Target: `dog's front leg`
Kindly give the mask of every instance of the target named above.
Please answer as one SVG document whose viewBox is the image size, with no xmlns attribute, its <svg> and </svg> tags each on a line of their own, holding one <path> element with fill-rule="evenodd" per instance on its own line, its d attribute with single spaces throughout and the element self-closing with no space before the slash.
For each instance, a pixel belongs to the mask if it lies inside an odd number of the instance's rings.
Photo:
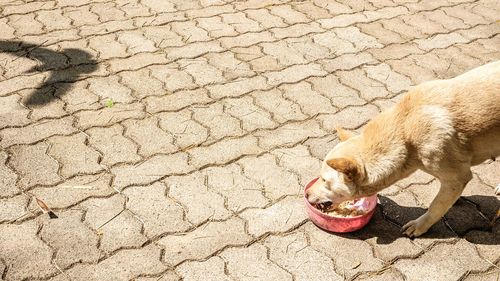
<svg viewBox="0 0 500 281">
<path fill-rule="evenodd" d="M 421 235 L 427 231 L 430 227 L 440 220 L 459 198 L 468 181 L 472 178 L 470 171 L 466 175 L 462 174 L 460 179 L 451 180 L 445 179 L 440 180 L 441 184 L 440 189 L 438 193 L 432 202 L 426 213 L 415 220 L 410 221 L 402 228 L 405 234 L 411 237 L 416 237 Z"/>
</svg>

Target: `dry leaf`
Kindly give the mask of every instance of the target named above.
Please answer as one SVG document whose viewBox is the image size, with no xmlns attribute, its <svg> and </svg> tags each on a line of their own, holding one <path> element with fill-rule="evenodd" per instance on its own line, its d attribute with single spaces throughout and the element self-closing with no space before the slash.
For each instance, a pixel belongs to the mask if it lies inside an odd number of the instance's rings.
<svg viewBox="0 0 500 281">
<path fill-rule="evenodd" d="M 41 200 L 37 198 L 35 198 L 37 203 L 41 209 L 43 213 L 48 213 L 51 219 L 58 218 L 56 214 Z"/>
</svg>

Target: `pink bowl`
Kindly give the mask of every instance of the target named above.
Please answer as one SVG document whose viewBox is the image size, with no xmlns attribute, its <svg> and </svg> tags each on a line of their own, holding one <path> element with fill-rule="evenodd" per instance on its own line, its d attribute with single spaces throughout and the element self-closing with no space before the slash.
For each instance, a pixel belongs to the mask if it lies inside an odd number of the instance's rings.
<svg viewBox="0 0 500 281">
<path fill-rule="evenodd" d="M 311 205 L 305 197 L 304 198 L 307 207 L 306 210 L 308 215 L 315 225 L 323 229 L 332 232 L 343 233 L 356 231 L 364 227 L 371 219 L 375 211 L 377 204 L 377 194 L 367 197 L 361 198 L 355 205 L 367 211 L 365 214 L 353 217 L 336 217 L 325 214 Z M 315 178 L 306 186 L 304 191 L 311 187 L 319 178 Z"/>
</svg>

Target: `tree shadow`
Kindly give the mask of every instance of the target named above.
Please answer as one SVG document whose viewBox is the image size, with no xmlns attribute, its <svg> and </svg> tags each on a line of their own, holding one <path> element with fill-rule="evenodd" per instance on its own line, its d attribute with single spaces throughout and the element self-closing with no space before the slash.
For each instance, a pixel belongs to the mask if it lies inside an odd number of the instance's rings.
<svg viewBox="0 0 500 281">
<path fill-rule="evenodd" d="M 496 212 L 500 207 L 500 202 L 494 195 L 490 196 L 484 196 L 476 195 L 461 198 L 457 202 L 449 211 L 444 218 L 430 228 L 428 232 L 421 236 L 414 239 L 441 239 L 461 237 L 474 244 L 495 245 L 500 245 L 500 223 L 498 219 L 492 223 Z M 406 237 L 401 231 L 401 227 L 409 221 L 417 218 L 421 215 L 425 213 L 426 209 L 419 207 L 400 206 L 394 201 L 384 196 L 379 195 L 380 204 L 378 206 L 373 218 L 364 228 L 355 232 L 343 234 L 331 233 L 350 239 L 365 239 L 376 238 L 376 244 L 391 244 L 397 239 Z"/>
<path fill-rule="evenodd" d="M 63 82 L 57 85 L 58 95 L 63 95 L 69 91 L 72 84 L 80 78 L 82 74 L 88 74 L 97 70 L 97 62 L 90 53 L 80 49 L 70 48 L 59 51 L 52 50 L 33 44 L 20 41 L 12 41 L 0 40 L 0 52 L 4 52 L 16 56 L 15 60 L 25 58 L 36 61 L 37 65 L 26 71 L 26 73 L 43 72 L 50 72 L 48 78 L 40 85 L 34 86 L 35 90 L 25 101 L 25 105 L 30 106 L 41 106 L 49 103 L 57 97 L 53 94 L 56 88 L 56 83 Z"/>
</svg>

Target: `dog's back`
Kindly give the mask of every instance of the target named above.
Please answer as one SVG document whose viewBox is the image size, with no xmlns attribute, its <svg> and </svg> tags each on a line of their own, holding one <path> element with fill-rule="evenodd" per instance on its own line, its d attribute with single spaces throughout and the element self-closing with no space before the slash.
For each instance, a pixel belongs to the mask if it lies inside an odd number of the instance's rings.
<svg viewBox="0 0 500 281">
<path fill-rule="evenodd" d="M 473 165 L 478 164 L 487 159 L 500 155 L 500 61 L 482 66 L 451 79 L 431 81 L 420 85 L 411 90 L 396 107 L 396 113 L 404 125 L 405 133 L 410 141 L 420 147 L 433 146 L 432 150 L 436 151 L 437 146 L 448 139 L 458 142 L 457 144 L 470 151 L 473 156 L 471 161 Z"/>
</svg>

